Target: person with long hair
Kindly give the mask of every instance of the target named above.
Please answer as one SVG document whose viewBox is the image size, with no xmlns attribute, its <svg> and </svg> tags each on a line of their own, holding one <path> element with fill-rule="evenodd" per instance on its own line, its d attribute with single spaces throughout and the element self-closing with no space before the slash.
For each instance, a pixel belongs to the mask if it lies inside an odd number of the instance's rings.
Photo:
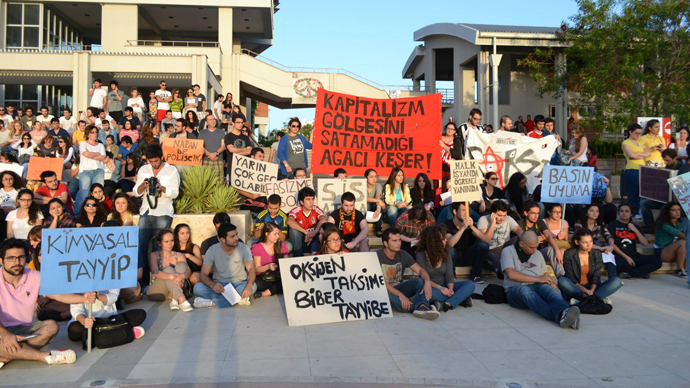
<svg viewBox="0 0 690 388">
<path fill-rule="evenodd" d="M 466 307 L 473 307 L 471 296 L 475 289 L 474 283 L 470 281 L 455 281 L 455 267 L 447 249 L 447 241 L 444 228 L 437 226 L 429 226 L 421 232 L 416 254 L 416 263 L 427 272 L 430 278 L 432 290 L 432 300 L 438 311 L 450 311 L 459 305 Z"/>
<path fill-rule="evenodd" d="M 497 200 L 501 200 L 505 198 L 505 192 L 499 187 L 499 177 L 496 172 L 490 171 L 485 174 L 484 179 L 484 183 L 479 185 L 482 190 L 482 197 L 485 203 L 486 209 L 490 209 L 493 202 Z"/>
<path fill-rule="evenodd" d="M 412 201 L 409 187 L 405 181 L 404 173 L 402 169 L 398 167 L 394 167 L 391 172 L 383 190 L 383 199 L 387 207 L 386 212 L 391 227 L 395 227 L 398 218 L 411 207 Z"/>
<path fill-rule="evenodd" d="M 192 240 L 191 228 L 188 224 L 180 223 L 174 229 L 174 243 L 173 250 L 180 253 L 184 256 L 191 271 L 192 272 L 189 279 L 192 285 L 198 283 L 200 279 L 200 273 L 203 262 L 201 252 L 199 246 L 193 243 Z"/>
<path fill-rule="evenodd" d="M 633 208 L 633 214 L 636 215 L 635 218 L 640 220 L 643 218 L 637 215 L 640 207 L 639 188 L 639 170 L 640 166 L 645 165 L 645 159 L 651 155 L 651 151 L 647 148 L 641 140 L 642 127 L 637 123 L 629 125 L 626 132 L 628 138 L 622 144 L 622 149 L 625 155 L 627 161 L 623 175 L 626 182 L 627 190 L 627 197 L 628 201 Z"/>
<path fill-rule="evenodd" d="M 169 106 L 172 113 L 172 118 L 177 119 L 182 118 L 182 111 L 186 102 L 182 98 L 179 88 L 173 88 L 172 93 L 173 98 L 171 102 L 170 100 Z"/>
<path fill-rule="evenodd" d="M 18 162 L 24 166 L 24 177 L 25 177 L 30 157 L 34 156 L 35 151 L 38 145 L 31 137 L 29 133 L 26 132 L 21 135 L 21 141 L 15 143 L 10 146 L 17 151 Z"/>
<path fill-rule="evenodd" d="M 0 181 L 2 185 L 0 189 L 0 207 L 7 213 L 16 208 L 17 203 L 16 201 L 18 192 L 24 187 L 24 183 L 21 177 L 12 171 L 7 170 L 0 173 Z"/>
<path fill-rule="evenodd" d="M 138 170 L 139 169 L 140 161 L 138 157 L 131 153 L 126 156 L 126 163 L 122 167 L 119 184 L 121 191 L 131 197 L 134 196 L 133 189 L 136 183 Z"/>
<path fill-rule="evenodd" d="M 282 137 L 278 146 L 278 157 L 280 161 L 281 176 L 292 180 L 295 168 L 303 168 L 308 171 L 308 160 L 306 150 L 312 149 L 312 143 L 299 133 L 302 125 L 298 118 L 291 118 L 288 123 L 288 130 L 287 135 Z M 312 130 L 310 137 L 314 136 Z"/>
<path fill-rule="evenodd" d="M 43 224 L 44 217 L 38 206 L 34 201 L 34 196 L 32 191 L 28 189 L 22 189 L 17 193 L 16 201 L 19 205 L 18 208 L 9 212 L 6 217 L 7 225 L 7 238 L 17 238 L 26 240 L 32 227 Z"/>
<path fill-rule="evenodd" d="M 643 133 L 639 140 L 650 152 L 649 156 L 645 158 L 645 163 L 647 166 L 660 167 L 664 167 L 663 158 L 661 154 L 666 148 L 666 143 L 661 132 L 661 125 L 659 120 L 653 119 L 646 122 Z"/>
<path fill-rule="evenodd" d="M 439 139 L 439 144 L 441 148 L 442 172 L 442 179 L 450 175 L 450 165 L 452 160 L 454 160 L 452 154 L 451 154 L 454 147 L 454 143 L 455 137 L 457 133 L 457 126 L 454 122 L 449 122 L 442 128 L 442 136 L 440 141 Z"/>
<path fill-rule="evenodd" d="M 111 212 L 108 216 L 107 220 L 115 220 L 122 226 L 134 226 L 133 221 L 134 215 L 138 213 L 139 210 L 130 197 L 130 196 L 124 193 L 117 193 L 113 199 L 113 207 Z"/>
<path fill-rule="evenodd" d="M 583 214 L 580 220 L 577 221 L 574 226 L 574 231 L 576 232 L 580 229 L 587 229 L 592 233 L 594 249 L 599 251 L 603 254 L 612 254 L 614 247 L 614 239 L 607 228 L 599 207 L 595 204 L 590 204 L 585 206 Z M 609 277 L 616 277 L 617 273 L 616 266 L 610 262 L 606 262 L 606 269 Z M 571 246 L 575 246 L 571 237 Z"/>
<path fill-rule="evenodd" d="M 111 199 L 106 195 L 104 193 L 104 186 L 98 183 L 91 184 L 90 192 L 90 196 L 96 199 L 101 206 L 102 206 L 105 213 L 110 213 L 112 209 L 113 203 Z"/>
<path fill-rule="evenodd" d="M 57 146 L 56 147 L 55 137 L 50 135 L 44 137 L 41 141 L 38 148 L 40 150 L 44 157 L 56 157 L 55 153 Z"/>
<path fill-rule="evenodd" d="M 571 247 L 568 240 L 569 232 L 569 225 L 567 221 L 562 218 L 563 212 L 562 204 L 555 204 L 551 203 L 546 205 L 546 212 L 547 216 L 544 220 L 547 227 L 551 232 L 559 248 L 564 252 Z"/>
<path fill-rule="evenodd" d="M 191 111 L 195 113 L 196 113 L 197 107 L 198 105 L 196 97 L 192 88 L 189 88 L 186 95 L 184 99 L 184 111 L 185 117 L 188 117 L 187 113 Z"/>
<path fill-rule="evenodd" d="M 73 216 L 67 209 L 64 203 L 58 198 L 53 198 L 48 203 L 49 216 L 45 218 L 44 224 L 48 229 L 63 228 L 72 228 L 77 227 Z"/>
<path fill-rule="evenodd" d="M 143 126 L 139 140 L 137 146 L 133 152 L 134 155 L 141 160 L 145 159 L 145 152 L 148 145 L 158 144 L 158 143 L 155 137 L 154 132 L 156 129 L 156 124 L 149 122 Z"/>
<path fill-rule="evenodd" d="M 603 299 L 605 303 L 611 304 L 609 296 L 616 292 L 622 285 L 620 277 L 613 277 L 609 274 L 608 280 L 601 282 L 601 273 L 603 262 L 600 250 L 594 249 L 594 235 L 588 228 L 577 229 L 572 238 L 573 248 L 566 251 L 563 262 L 565 274 L 558 279 L 558 286 L 566 302 L 574 298 L 579 302 L 586 296 L 595 295 Z"/>
<path fill-rule="evenodd" d="M 96 199 L 89 195 L 84 201 L 77 218 L 75 220 L 77 227 L 100 227 L 107 219 L 106 212 Z"/>
<path fill-rule="evenodd" d="M 104 170 L 103 161 L 106 159 L 105 146 L 97 141 L 98 131 L 95 126 L 90 125 L 85 129 L 86 140 L 79 145 L 80 154 L 79 175 L 79 189 L 75 203 L 75 208 L 80 208 L 84 200 L 89 194 L 92 184 L 97 183 L 103 185 L 104 181 Z"/>
<path fill-rule="evenodd" d="M 571 155 L 568 161 L 568 165 L 574 165 L 581 166 L 587 164 L 587 159 L 588 141 L 584 133 L 583 128 L 579 124 L 575 124 L 572 129 L 572 135 L 573 137 L 568 151 L 566 152 Z M 577 161 L 574 163 L 572 162 Z"/>
<path fill-rule="evenodd" d="M 11 124 L 11 137 L 10 142 L 13 143 L 9 146 L 11 146 L 22 141 L 21 140 L 24 130 L 23 125 L 18 119 Z"/>
<path fill-rule="evenodd" d="M 587 155 L 587 166 L 592 167 L 596 170 L 597 170 L 597 159 L 598 159 L 595 148 L 591 146 L 588 146 Z"/>
<path fill-rule="evenodd" d="M 343 237 L 340 231 L 336 227 L 332 226 L 323 230 L 321 236 L 321 245 L 319 250 L 316 254 L 341 254 L 349 252 L 345 246 Z"/>
<path fill-rule="evenodd" d="M 626 203 L 623 203 L 618 207 L 619 219 L 608 224 L 608 229 L 614 239 L 614 253 L 618 275 L 621 279 L 640 278 L 649 279 L 650 273 L 657 270 L 661 267 L 662 263 L 661 259 L 655 256 L 643 255 L 637 252 L 637 243 L 647 246 L 648 242 L 644 234 L 632 221 L 632 206 Z"/>
<path fill-rule="evenodd" d="M 685 126 L 681 126 L 676 134 L 675 141 L 670 144 L 668 148 L 671 149 L 675 149 L 677 152 L 677 159 L 683 162 L 687 161 L 688 157 L 688 147 L 689 143 L 688 140 L 690 136 L 690 132 L 687 126 L 683 125 Z"/>
<path fill-rule="evenodd" d="M 434 199 L 434 191 L 433 186 L 426 173 L 419 173 L 415 179 L 411 193 L 411 198 L 413 203 L 420 202 L 424 204 L 426 209 L 431 211 L 433 209 Z"/>
<path fill-rule="evenodd" d="M 525 202 L 529 201 L 529 193 L 526 187 L 526 176 L 520 172 L 515 172 L 509 179 L 508 183 L 505 187 L 505 199 L 507 200 L 510 210 L 509 215 L 516 221 L 520 219 L 520 213 Z"/>
<path fill-rule="evenodd" d="M 57 142 L 57 146 L 55 152 L 56 157 L 63 158 L 63 181 L 68 181 L 71 179 L 65 179 L 70 176 L 69 171 L 71 169 L 74 157 L 74 149 L 70 137 L 58 137 Z"/>
<path fill-rule="evenodd" d="M 188 128 L 193 132 L 196 137 L 198 137 L 199 129 L 199 120 L 197 115 L 195 111 L 189 109 L 185 115 L 185 119 L 186 119 L 188 124 Z"/>
<path fill-rule="evenodd" d="M 655 255 L 660 258 L 662 262 L 676 262 L 676 275 L 680 277 L 687 277 L 686 264 L 686 237 L 682 230 L 681 214 L 682 208 L 678 202 L 673 201 L 664 205 L 661 210 L 657 219 L 655 238 Z"/>
<path fill-rule="evenodd" d="M 133 128 L 132 121 L 130 120 L 126 120 L 123 124 L 123 128 L 119 133 L 118 137 L 119 137 L 120 142 L 122 142 L 122 140 L 125 136 L 129 136 L 132 142 L 136 144 L 139 140 L 140 135 L 136 128 Z"/>
<path fill-rule="evenodd" d="M 422 230 L 435 224 L 435 217 L 426 209 L 422 203 L 417 203 L 398 218 L 394 227 L 401 231 L 402 249 L 408 252 L 413 258 L 415 253 L 414 246 L 418 243 Z"/>
<path fill-rule="evenodd" d="M 174 232 L 167 228 L 157 231 L 155 237 L 160 249 L 156 252 L 152 252 L 149 256 L 149 263 L 153 280 L 147 292 L 149 299 L 153 301 L 164 301 L 171 295 L 170 310 L 175 311 L 181 310 L 184 312 L 192 312 L 193 308 L 186 298 L 183 289 L 185 282 L 191 275 L 191 271 L 184 256 L 173 250 L 174 244 Z"/>
<path fill-rule="evenodd" d="M 378 177 L 377 172 L 373 169 L 366 169 L 364 176 L 367 181 L 367 210 L 374 212 L 374 217 L 378 217 L 383 212 L 386 207 L 385 202 L 381 199 L 383 190 L 381 185 L 378 182 Z M 380 238 L 382 226 L 382 218 L 379 217 L 379 219 L 375 224 L 376 235 Z"/>
<path fill-rule="evenodd" d="M 286 243 L 281 240 L 282 229 L 275 223 L 268 222 L 263 225 L 261 238 L 259 243 L 253 245 L 251 250 L 257 274 L 256 279 L 257 290 L 253 294 L 254 299 L 276 295 L 282 292 L 282 286 L 279 268 L 279 260 L 287 256 L 289 252 Z"/>
</svg>

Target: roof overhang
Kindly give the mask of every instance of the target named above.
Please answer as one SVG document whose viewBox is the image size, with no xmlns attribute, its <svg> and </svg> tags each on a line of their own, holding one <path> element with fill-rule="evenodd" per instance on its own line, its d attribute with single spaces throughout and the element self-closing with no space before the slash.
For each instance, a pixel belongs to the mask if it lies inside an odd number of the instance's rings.
<svg viewBox="0 0 690 388">
<path fill-rule="evenodd" d="M 407 61 L 403 69 L 402 74 L 402 78 L 412 78 L 414 75 L 414 70 L 417 66 L 422 60 L 425 53 L 425 49 L 423 45 L 419 45 L 414 48 Z"/>
<path fill-rule="evenodd" d="M 543 47 L 562 47 L 566 45 L 559 41 L 557 33 L 558 28 L 554 27 L 534 27 L 478 25 L 455 23 L 437 23 L 422 28 L 414 32 L 414 41 L 423 41 L 433 36 L 438 36 L 442 35 L 456 37 L 472 44 L 480 46 L 493 44 L 495 38 L 497 46 L 520 46 Z"/>
</svg>

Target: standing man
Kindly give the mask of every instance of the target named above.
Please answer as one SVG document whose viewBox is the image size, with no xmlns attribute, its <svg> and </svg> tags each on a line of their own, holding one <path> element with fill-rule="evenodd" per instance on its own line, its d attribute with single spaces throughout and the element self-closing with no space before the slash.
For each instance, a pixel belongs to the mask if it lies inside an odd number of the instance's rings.
<svg viewBox="0 0 690 388">
<path fill-rule="evenodd" d="M 198 117 L 202 116 L 206 109 L 206 97 L 205 95 L 201 93 L 200 87 L 197 83 L 192 86 L 193 89 L 197 104 L 196 109 Z"/>
<path fill-rule="evenodd" d="M 457 160 L 465 159 L 466 155 L 466 146 L 470 131 L 470 128 L 483 132 L 484 128 L 479 124 L 481 120 L 482 114 L 481 110 L 474 108 L 470 111 L 468 121 L 465 123 L 460 125 L 454 139 L 454 146 L 451 150 L 451 156 Z"/>
<path fill-rule="evenodd" d="M 217 171 L 218 176 L 221 181 L 223 180 L 225 176 L 223 166 L 222 152 L 225 148 L 224 137 L 224 133 L 217 125 L 214 117 L 211 116 L 207 118 L 207 127 L 200 132 L 198 139 L 204 141 L 204 150 L 203 165 L 211 168 Z"/>
<path fill-rule="evenodd" d="M 355 204 L 356 198 L 354 194 L 350 192 L 344 192 L 341 197 L 341 202 L 342 206 L 338 209 L 333 211 L 328 217 L 328 221 L 334 224 L 341 232 L 343 236 L 345 247 L 351 252 L 369 252 L 368 237 L 369 228 L 365 216 L 359 211 L 355 209 Z"/>
<path fill-rule="evenodd" d="M 90 107 L 102 110 L 105 109 L 107 101 L 107 92 L 101 88 L 103 82 L 99 79 L 95 79 L 93 83 L 92 87 L 87 94 L 91 97 L 89 104 L 89 108 Z"/>
<path fill-rule="evenodd" d="M 106 113 L 113 117 L 116 123 L 122 118 L 123 112 L 123 102 L 125 95 L 123 91 L 119 89 L 119 85 L 117 81 L 113 80 L 110 83 L 111 91 L 107 95 L 108 105 L 106 109 Z"/>
<path fill-rule="evenodd" d="M 60 127 L 67 131 L 71 135 L 76 131 L 77 125 L 77 118 L 72 115 L 72 111 L 68 108 L 63 109 L 63 117 L 60 117 L 59 120 Z"/>
<path fill-rule="evenodd" d="M 527 115 L 527 119 L 525 123 L 524 124 L 524 131 L 520 133 L 528 133 L 534 130 L 535 124 L 536 123 L 532 120 L 531 115 Z"/>
<path fill-rule="evenodd" d="M 224 98 L 222 94 L 218 95 L 216 100 L 213 105 L 213 116 L 219 121 L 221 120 L 223 111 L 222 112 L 223 106 L 223 102 Z"/>
<path fill-rule="evenodd" d="M 138 268 L 144 269 L 139 281 L 143 287 L 149 284 L 150 270 L 148 256 L 148 247 L 151 239 L 160 230 L 171 226 L 174 213 L 173 201 L 179 194 L 180 178 L 177 169 L 162 160 L 163 154 L 162 147 L 158 144 L 149 144 L 144 151 L 148 164 L 143 166 L 139 170 L 136 183 L 133 189 L 134 195 L 143 198 L 140 210 L 139 229 L 139 247 Z M 150 180 L 154 176 L 156 180 L 155 188 L 151 186 Z"/>
<path fill-rule="evenodd" d="M 551 134 L 550 132 L 544 131 L 545 123 L 544 116 L 540 115 L 536 115 L 534 119 L 534 130 L 527 133 L 527 137 L 538 139 L 542 138 Z"/>
<path fill-rule="evenodd" d="M 252 147 L 251 139 L 246 135 L 242 133 L 242 131 L 244 124 L 244 119 L 238 115 L 234 115 L 232 118 L 232 127 L 224 139 L 224 145 L 228 152 L 228 157 L 226 162 L 227 168 L 227 174 L 231 174 L 232 162 L 232 155 L 235 154 L 246 156 L 251 155 Z"/>
<path fill-rule="evenodd" d="M 166 91 L 167 85 L 166 81 L 162 80 L 160 83 L 160 89 L 155 92 L 155 96 L 158 103 L 157 107 L 156 126 L 160 132 L 160 122 L 166 118 L 166 113 L 170 108 L 169 104 L 172 100 L 172 94 L 167 89 Z"/>
<path fill-rule="evenodd" d="M 515 132 L 513 129 L 513 122 L 510 116 L 505 115 L 501 117 L 500 122 L 500 127 L 501 125 L 500 131 L 511 132 Z"/>
</svg>

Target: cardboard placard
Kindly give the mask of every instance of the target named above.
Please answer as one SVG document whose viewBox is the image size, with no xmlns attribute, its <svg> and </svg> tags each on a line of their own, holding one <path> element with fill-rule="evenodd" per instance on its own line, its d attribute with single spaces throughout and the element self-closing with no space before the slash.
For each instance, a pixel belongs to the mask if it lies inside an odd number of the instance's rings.
<svg viewBox="0 0 690 388">
<path fill-rule="evenodd" d="M 163 140 L 163 155 L 166 162 L 172 165 L 178 165 L 197 166 L 202 165 L 204 152 L 204 140 L 188 139 L 167 138 Z"/>
<path fill-rule="evenodd" d="M 47 295 L 74 293 L 81 293 L 101 290 L 126 288 L 135 286 L 137 282 L 138 244 L 138 226 L 130 227 L 96 228 L 44 229 L 43 234 L 40 294 Z"/>
<path fill-rule="evenodd" d="M 349 253 L 342 255 L 325 255 L 294 258 L 285 258 L 280 260 L 280 269 L 287 317 L 289 326 L 300 326 L 327 323 L 392 317 L 392 310 L 380 264 L 375 252 Z"/>
<path fill-rule="evenodd" d="M 665 203 L 672 201 L 672 192 L 670 186 L 669 188 L 668 180 L 676 175 L 677 171 L 668 169 L 644 166 L 640 166 L 639 189 L 639 197 Z"/>
<path fill-rule="evenodd" d="M 0 172 L 9 171 L 15 172 L 19 177 L 22 177 L 24 169 L 25 168 L 21 165 L 5 163 L 0 163 Z"/>
<path fill-rule="evenodd" d="M 236 154 L 232 154 L 231 186 L 244 191 L 255 194 L 260 194 L 265 195 L 266 192 L 265 183 L 276 181 L 279 167 L 275 164 L 252 159 L 248 157 Z"/>
<path fill-rule="evenodd" d="M 441 107 L 441 93 L 410 98 L 373 99 L 337 93 L 320 88 L 317 92 L 311 167 L 311 172 L 331 175 L 336 168 L 343 167 L 350 175 L 363 176 L 367 169 L 373 168 L 382 176 L 388 176 L 393 167 L 401 167 L 408 176 L 415 176 L 419 173 L 425 173 L 432 179 L 441 179 L 441 163 L 439 141 L 441 137 L 442 116 Z"/>
<path fill-rule="evenodd" d="M 594 167 L 554 166 L 549 165 L 544 167 L 542 185 L 542 202 L 553 203 L 587 204 L 591 203 L 594 172 Z"/>
<path fill-rule="evenodd" d="M 467 201 L 472 202 L 482 200 L 482 191 L 480 185 L 481 177 L 481 173 L 479 169 L 477 160 L 454 160 L 450 162 L 451 168 L 450 177 L 451 186 L 450 191 L 453 202 L 463 202 Z"/>
<path fill-rule="evenodd" d="M 675 195 L 683 210 L 690 218 L 690 172 L 680 175 L 676 176 L 667 180 L 668 184 Z"/>
<path fill-rule="evenodd" d="M 30 158 L 27 170 L 27 180 L 40 180 L 40 175 L 45 171 L 52 171 L 56 173 L 58 181 L 62 180 L 63 164 L 64 160 L 61 158 L 56 158 L 38 157 L 32 156 Z"/>
<path fill-rule="evenodd" d="M 299 206 L 297 195 L 300 189 L 307 187 L 314 188 L 313 185 L 312 180 L 308 179 L 294 179 L 290 180 L 273 181 L 265 183 L 266 193 L 267 197 L 273 194 L 278 194 L 281 198 L 281 210 L 287 214 L 295 207 Z"/>
<path fill-rule="evenodd" d="M 367 208 L 367 184 L 366 179 L 340 179 L 332 178 L 328 179 L 318 179 L 317 206 L 323 210 L 327 216 L 333 211 L 340 208 L 342 194 L 349 191 L 355 195 L 355 209 L 360 211 L 362 214 L 366 214 Z"/>
</svg>

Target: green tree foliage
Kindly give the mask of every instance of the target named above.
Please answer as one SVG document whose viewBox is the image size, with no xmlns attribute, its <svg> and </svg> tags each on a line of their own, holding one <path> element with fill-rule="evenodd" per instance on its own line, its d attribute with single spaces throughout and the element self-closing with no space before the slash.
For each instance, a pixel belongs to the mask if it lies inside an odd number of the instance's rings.
<svg viewBox="0 0 690 388">
<path fill-rule="evenodd" d="M 594 106 L 594 121 L 597 126 L 615 131 L 630 123 L 638 116 L 672 116 L 681 123 L 687 123 L 690 119 L 690 0 L 576 0 L 580 11 L 564 23 L 559 33 L 561 42 L 567 45 L 562 49 L 568 60 L 563 66 L 556 68 L 555 59 L 558 48 L 538 49 L 519 63 L 528 68 L 532 77 L 538 85 L 537 96 L 558 95 L 564 88 L 579 95 L 573 100 L 572 95 L 569 103 L 580 106 Z"/>
</svg>

